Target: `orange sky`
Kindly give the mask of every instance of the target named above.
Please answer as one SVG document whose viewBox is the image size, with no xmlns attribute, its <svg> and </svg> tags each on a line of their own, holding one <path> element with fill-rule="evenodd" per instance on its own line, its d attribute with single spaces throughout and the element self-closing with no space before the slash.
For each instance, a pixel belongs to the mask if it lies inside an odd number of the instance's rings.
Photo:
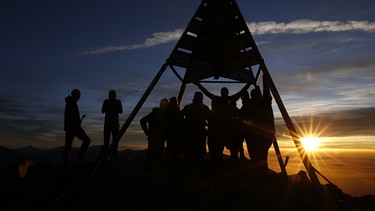
<svg viewBox="0 0 375 211">
<path fill-rule="evenodd" d="M 338 186 L 344 193 L 354 196 L 362 196 L 368 194 L 375 195 L 375 161 L 374 136 L 348 136 L 346 137 L 321 137 L 322 141 L 316 150 L 310 151 L 308 153 L 309 158 L 315 168 L 334 184 Z M 295 174 L 302 170 L 306 171 L 301 159 L 292 140 L 285 138 L 278 141 L 278 142 L 284 161 L 287 155 L 289 157 L 289 161 L 287 165 L 287 171 L 288 175 Z M 277 172 L 281 172 L 273 147 L 270 148 L 269 155 L 269 168 Z M 147 144 L 146 139 L 143 140 L 144 145 L 134 145 L 133 148 L 144 148 Z M 127 138 L 131 139 L 135 138 L 130 134 L 124 135 L 124 141 L 126 142 Z M 322 184 L 326 184 L 329 183 L 321 177 L 317 176 Z M 140 143 L 141 141 L 135 142 Z"/>
<path fill-rule="evenodd" d="M 368 150 L 364 149 L 321 149 L 309 152 L 308 153 L 309 158 L 314 167 L 320 172 L 329 180 L 338 187 L 345 193 L 354 196 L 362 196 L 368 194 L 375 195 L 375 150 L 373 149 Z M 284 159 L 284 161 L 286 156 L 290 157 L 287 166 L 287 171 L 288 175 L 295 174 L 302 170 L 306 171 L 296 149 L 290 148 L 282 148 L 281 153 Z M 281 171 L 273 149 L 271 149 L 269 153 L 269 167 L 277 172 Z M 327 184 L 328 182 L 321 177 L 317 176 L 322 184 Z"/>
</svg>

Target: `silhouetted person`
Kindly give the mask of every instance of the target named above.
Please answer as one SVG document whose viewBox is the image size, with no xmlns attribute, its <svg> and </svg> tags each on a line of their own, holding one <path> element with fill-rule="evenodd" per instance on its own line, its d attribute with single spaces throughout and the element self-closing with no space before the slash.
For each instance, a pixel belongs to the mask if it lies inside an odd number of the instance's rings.
<svg viewBox="0 0 375 211">
<path fill-rule="evenodd" d="M 80 98 L 81 92 L 77 89 L 71 90 L 71 95 L 67 96 L 65 99 L 66 104 L 65 109 L 64 121 L 65 139 L 65 144 L 63 152 L 63 158 L 64 166 L 68 166 L 71 162 L 70 157 L 71 150 L 74 137 L 76 137 L 82 141 L 82 142 L 77 158 L 77 162 L 81 162 L 87 150 L 91 140 L 82 128 L 81 123 L 85 114 L 81 120 L 80 113 L 78 107 L 77 102 Z"/>
<path fill-rule="evenodd" d="M 253 132 L 252 133 L 247 142 L 250 157 L 256 164 L 260 173 L 264 173 L 268 172 L 268 166 L 267 161 L 268 151 L 274 140 L 275 136 L 275 128 L 273 111 L 272 106 L 272 99 L 269 89 L 264 82 L 263 87 L 263 97 L 258 85 L 251 91 L 252 110 L 253 109 L 251 116 L 250 114 L 251 120 L 249 126 L 253 128 L 249 130 Z"/>
<path fill-rule="evenodd" d="M 109 92 L 108 99 L 106 99 L 103 103 L 101 111 L 103 113 L 105 113 L 104 130 L 104 144 L 102 150 L 102 154 L 103 158 L 108 156 L 109 151 L 112 150 L 112 156 L 117 158 L 118 142 L 114 140 L 119 131 L 119 116 L 123 111 L 122 104 L 120 100 L 116 99 L 116 91 L 114 90 L 110 90 Z M 112 140 L 113 148 L 109 149 L 109 146 L 111 134 L 112 134 Z"/>
<path fill-rule="evenodd" d="M 243 136 L 245 141 L 246 141 L 247 149 L 250 159 L 251 158 L 250 154 L 249 143 L 250 143 L 252 139 L 252 135 L 254 128 L 252 127 L 253 123 L 253 119 L 255 118 L 255 107 L 254 109 L 255 104 L 253 102 L 250 98 L 250 95 L 248 91 L 247 91 L 243 93 L 241 97 L 242 105 L 240 110 L 241 110 L 242 119 L 243 125 L 242 130 L 241 132 Z"/>
<path fill-rule="evenodd" d="M 173 162 L 171 163 L 174 164 L 178 157 L 178 156 L 182 149 L 181 148 L 182 140 L 183 136 L 182 131 L 183 133 L 182 122 L 183 118 L 180 110 L 178 101 L 176 97 L 171 97 L 173 98 L 170 98 L 169 104 L 167 112 L 167 120 L 166 139 L 167 143 L 165 155 L 165 158 L 169 159 Z"/>
<path fill-rule="evenodd" d="M 243 92 L 247 90 L 252 83 L 247 83 L 239 92 L 235 94 L 230 96 L 227 88 L 223 87 L 221 90 L 221 95 L 219 96 L 213 94 L 203 87 L 199 82 L 194 82 L 204 94 L 212 100 L 212 110 L 210 113 L 208 133 L 208 146 L 211 158 L 215 160 L 222 160 L 226 136 L 224 135 L 227 133 L 227 129 L 224 125 L 225 117 L 226 112 L 229 101 L 233 101 L 235 102 L 239 99 Z"/>
<path fill-rule="evenodd" d="M 161 165 L 164 149 L 164 143 L 166 139 L 167 117 L 166 118 L 169 102 L 165 98 L 160 101 L 160 106 L 157 108 L 153 108 L 152 112 L 142 118 L 140 121 L 141 126 L 146 136 L 148 141 L 147 156 L 146 170 L 157 170 Z"/>
<path fill-rule="evenodd" d="M 193 157 L 196 159 L 200 160 L 204 159 L 204 156 L 206 152 L 206 144 L 207 128 L 206 130 L 208 124 L 207 119 L 208 119 L 209 107 L 203 104 L 203 96 L 202 92 L 195 92 L 194 97 L 191 104 L 186 105 L 183 109 L 182 113 L 184 117 L 184 122 L 185 130 L 184 135 L 185 139 L 184 140 L 184 152 L 185 156 L 189 159 Z"/>
<path fill-rule="evenodd" d="M 242 114 L 244 127 L 242 132 L 245 140 L 246 142 L 248 154 L 250 158 L 250 159 L 254 159 L 254 149 L 250 148 L 254 145 L 253 142 L 255 141 L 256 137 L 255 133 L 257 133 L 256 122 L 258 117 L 257 112 L 259 112 L 258 104 L 259 100 L 255 100 L 256 97 L 260 94 L 261 94 L 258 86 L 256 86 L 252 91 L 252 96 L 255 98 L 253 99 L 250 98 L 250 94 L 248 92 L 244 92 L 242 96 L 241 95 L 242 105 L 241 110 Z"/>
<path fill-rule="evenodd" d="M 227 119 L 226 120 L 224 124 L 226 124 L 227 132 L 225 135 L 226 143 L 226 148 L 229 149 L 230 153 L 230 158 L 234 160 L 238 160 L 240 158 L 239 155 L 241 155 L 242 160 L 243 158 L 243 139 L 244 141 L 242 130 L 242 115 L 241 110 L 237 108 L 236 102 L 232 101 L 228 102 L 228 107 L 226 115 L 225 115 Z"/>
</svg>

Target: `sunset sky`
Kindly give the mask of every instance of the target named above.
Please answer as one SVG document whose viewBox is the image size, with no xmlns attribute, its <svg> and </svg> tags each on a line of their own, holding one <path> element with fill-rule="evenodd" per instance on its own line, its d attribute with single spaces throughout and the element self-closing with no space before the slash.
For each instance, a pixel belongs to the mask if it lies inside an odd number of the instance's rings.
<svg viewBox="0 0 375 211">
<path fill-rule="evenodd" d="M 110 89 L 115 89 L 124 107 L 124 112 L 119 118 L 124 122 L 160 68 L 164 64 L 199 5 L 200 0 L 74 1 L 47 1 L 5 0 L 0 2 L 0 144 L 14 149 L 30 145 L 40 148 L 58 147 L 64 145 L 63 116 L 66 97 L 74 87 L 80 89 L 82 94 L 78 103 L 81 114 L 87 114 L 83 126 L 95 145 L 102 145 L 102 131 L 104 116 L 100 111 Z M 283 1 L 269 0 L 258 1 L 238 0 L 237 2 L 269 70 L 288 112 L 303 135 L 322 136 L 321 149 L 375 149 L 375 4 L 373 0 L 323 0 L 307 1 L 287 0 Z M 180 82 L 168 68 L 119 144 L 130 147 L 145 147 L 147 143 L 138 120 L 156 106 L 161 98 L 169 98 L 178 94 Z M 281 147 L 293 147 L 276 105 L 274 109 L 279 127 L 278 136 Z M 192 94 L 199 89 L 194 85 L 189 84 L 181 106 L 191 103 Z M 222 84 L 211 84 L 206 87 L 211 91 L 218 94 Z M 237 92 L 242 85 L 227 85 L 231 93 Z M 210 106 L 210 101 L 205 97 L 205 103 Z"/>
</svg>

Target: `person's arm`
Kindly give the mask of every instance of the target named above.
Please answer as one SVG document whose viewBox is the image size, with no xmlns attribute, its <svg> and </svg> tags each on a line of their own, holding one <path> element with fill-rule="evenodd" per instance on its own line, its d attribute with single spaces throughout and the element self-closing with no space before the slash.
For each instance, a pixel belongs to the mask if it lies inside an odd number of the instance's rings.
<svg viewBox="0 0 375 211">
<path fill-rule="evenodd" d="M 265 81 L 265 76 L 263 76 L 263 99 L 267 101 L 267 102 L 271 102 L 272 100 L 272 98 L 269 86 L 267 84 Z"/>
<path fill-rule="evenodd" d="M 239 91 L 239 92 L 231 96 L 230 95 L 230 100 L 237 101 L 242 95 L 251 85 L 253 83 L 249 82 Z"/>
<path fill-rule="evenodd" d="M 182 112 L 180 112 L 183 118 L 186 116 L 187 111 L 186 111 L 188 107 L 188 105 L 184 106 L 184 108 L 180 111 Z"/>
<path fill-rule="evenodd" d="M 262 96 L 261 91 L 259 85 L 255 85 L 255 86 L 254 90 L 255 88 L 260 95 L 261 96 Z"/>
<path fill-rule="evenodd" d="M 196 84 L 200 90 L 208 97 L 212 100 L 214 97 L 215 99 L 215 95 L 211 93 L 198 82 L 194 82 L 195 86 Z"/>
<path fill-rule="evenodd" d="M 140 121 L 141 127 L 147 137 L 149 134 L 149 129 L 148 124 L 151 114 L 151 113 L 143 117 Z"/>
<path fill-rule="evenodd" d="M 120 100 L 118 100 L 118 112 L 120 115 L 123 111 L 123 109 L 122 104 Z"/>
<path fill-rule="evenodd" d="M 73 108 L 74 120 L 73 119 L 74 123 L 73 124 L 75 128 L 77 128 L 81 127 L 81 118 L 79 109 L 77 104 L 75 104 L 77 103 L 73 104 Z"/>
<path fill-rule="evenodd" d="M 76 129 L 80 127 L 81 123 L 81 119 L 79 111 L 77 104 L 70 102 L 66 104 L 65 111 L 65 116 L 64 121 L 65 131 L 71 131 Z"/>
<path fill-rule="evenodd" d="M 106 99 L 103 103 L 101 111 L 102 113 L 106 113 L 107 107 L 107 101 Z"/>
</svg>

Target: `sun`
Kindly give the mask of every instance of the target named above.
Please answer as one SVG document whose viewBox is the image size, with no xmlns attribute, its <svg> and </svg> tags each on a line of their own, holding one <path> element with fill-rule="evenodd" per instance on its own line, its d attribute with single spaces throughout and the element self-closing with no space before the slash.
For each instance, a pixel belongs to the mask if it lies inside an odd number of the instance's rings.
<svg viewBox="0 0 375 211">
<path fill-rule="evenodd" d="M 316 150 L 318 149 L 320 144 L 322 141 L 322 139 L 318 137 L 308 136 L 306 137 L 300 138 L 300 139 L 305 150 L 310 151 Z"/>
<path fill-rule="evenodd" d="M 323 117 L 319 116 L 315 116 L 311 115 L 309 119 L 307 116 L 303 116 L 299 118 L 301 119 L 296 119 L 297 123 L 295 126 L 298 128 L 297 133 L 299 133 L 300 140 L 304 149 L 311 152 L 320 150 L 324 150 L 324 148 L 326 148 L 325 140 L 320 137 L 326 137 L 329 128 L 333 122 L 335 120 L 330 121 L 326 121 Z"/>
</svg>

